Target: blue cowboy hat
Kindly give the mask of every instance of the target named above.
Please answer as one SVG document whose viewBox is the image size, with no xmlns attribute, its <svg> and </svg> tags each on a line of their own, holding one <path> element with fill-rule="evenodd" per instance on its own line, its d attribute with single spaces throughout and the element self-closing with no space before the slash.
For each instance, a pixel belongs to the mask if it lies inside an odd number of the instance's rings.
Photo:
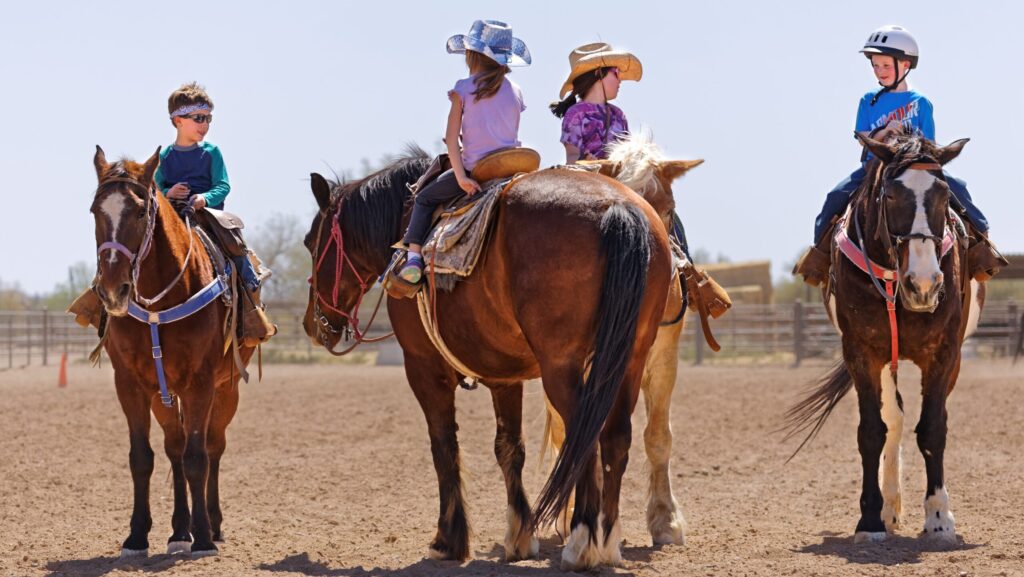
<svg viewBox="0 0 1024 577">
<path fill-rule="evenodd" d="M 512 28 L 504 22 L 493 20 L 477 20 L 472 25 L 468 35 L 455 35 L 447 40 L 447 53 L 463 54 L 468 50 L 480 53 L 502 65 L 513 66 L 528 66 L 532 60 L 528 49 L 523 41 L 517 38 L 513 37 Z"/>
</svg>

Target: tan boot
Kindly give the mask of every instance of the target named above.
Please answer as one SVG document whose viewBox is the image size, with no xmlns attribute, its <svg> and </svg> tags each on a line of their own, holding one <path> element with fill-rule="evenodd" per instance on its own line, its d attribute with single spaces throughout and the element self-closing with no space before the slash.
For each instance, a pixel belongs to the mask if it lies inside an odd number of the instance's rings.
<svg viewBox="0 0 1024 577">
<path fill-rule="evenodd" d="M 72 302 L 66 311 L 71 314 L 74 314 L 76 323 L 85 328 L 92 326 L 99 329 L 103 310 L 103 306 L 95 292 L 90 287 Z"/>
<path fill-rule="evenodd" d="M 245 291 L 241 300 L 242 314 L 242 327 L 241 342 L 244 347 L 253 347 L 266 342 L 277 333 L 277 326 L 271 323 L 265 312 L 265 307 L 260 299 L 260 290 L 252 292 Z"/>
<path fill-rule="evenodd" d="M 1002 267 L 1008 266 L 1009 262 L 987 238 L 975 233 L 970 238 L 970 244 L 968 248 L 968 268 L 971 278 L 980 282 L 988 281 L 998 273 Z"/>
<path fill-rule="evenodd" d="M 829 276 L 831 264 L 831 245 L 832 233 L 830 229 L 819 244 L 811 247 L 800 257 L 791 274 L 802 275 L 805 283 L 815 287 L 819 287 L 826 283 Z"/>
</svg>

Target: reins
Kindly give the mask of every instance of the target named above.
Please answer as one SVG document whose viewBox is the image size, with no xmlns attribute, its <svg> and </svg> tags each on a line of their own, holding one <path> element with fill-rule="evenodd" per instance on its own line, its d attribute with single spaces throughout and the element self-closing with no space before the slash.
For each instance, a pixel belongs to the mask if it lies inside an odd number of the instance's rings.
<svg viewBox="0 0 1024 577">
<path fill-rule="evenodd" d="M 359 344 L 380 342 L 390 337 L 395 333 L 391 332 L 380 337 L 366 338 L 383 302 L 384 291 L 381 292 L 372 314 L 364 330 L 360 330 L 359 309 L 363 299 L 372 286 L 372 282 L 360 274 L 345 250 L 343 235 L 339 221 L 344 202 L 344 198 L 339 198 L 338 204 L 331 221 L 330 234 L 321 252 L 319 247 L 323 235 L 324 223 L 328 217 L 329 211 L 321 211 L 314 256 L 315 267 L 310 283 L 313 294 L 313 311 L 314 319 L 322 329 L 341 337 L 347 341 L 354 337 L 356 341 L 340 352 L 327 347 L 322 338 L 326 351 L 335 356 L 344 356 L 356 348 Z M 351 311 L 347 312 L 338 308 L 338 300 L 342 276 L 346 265 L 359 283 L 360 292 Z M 334 276 L 330 303 L 322 296 L 318 288 L 318 278 L 321 267 L 326 258 L 332 244 L 335 245 Z M 336 329 L 322 311 L 321 306 L 332 312 L 339 314 L 348 322 L 344 329 Z"/>
</svg>

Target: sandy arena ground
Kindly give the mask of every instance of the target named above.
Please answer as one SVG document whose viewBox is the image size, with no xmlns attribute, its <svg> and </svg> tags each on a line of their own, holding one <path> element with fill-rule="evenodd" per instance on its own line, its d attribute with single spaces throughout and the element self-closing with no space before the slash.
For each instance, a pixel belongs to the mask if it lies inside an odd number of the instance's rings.
<svg viewBox="0 0 1024 577">
<path fill-rule="evenodd" d="M 509 565 L 502 561 L 505 510 L 503 481 L 492 452 L 494 421 L 487 390 L 459 391 L 460 434 L 474 534 L 472 560 L 462 565 L 423 560 L 437 516 L 437 489 L 424 422 L 400 368 L 268 365 L 263 383 L 243 385 L 241 410 L 229 430 L 228 449 L 221 467 L 226 539 L 218 557 L 194 560 L 161 554 L 170 531 L 171 487 L 159 427 L 154 424 L 153 445 L 157 455 L 152 491 L 154 528 L 150 536 L 152 556 L 145 560 L 119 561 L 118 550 L 128 531 L 131 501 L 127 429 L 114 393 L 110 368 L 70 367 L 70 388 L 57 389 L 57 367 L 0 371 L 0 576 L 247 575 L 358 577 L 369 575 L 558 575 L 559 543 L 544 537 L 539 559 Z M 908 413 L 904 443 L 904 529 L 883 544 L 853 545 L 851 536 L 858 517 L 860 470 L 856 441 L 856 404 L 853 395 L 845 399 L 817 441 L 788 465 L 783 463 L 793 447 L 773 433 L 785 408 L 825 367 L 682 367 L 673 407 L 675 490 L 689 522 L 686 546 L 651 547 L 644 523 L 645 481 L 643 448 L 635 442 L 622 503 L 625 567 L 600 574 L 655 575 L 1024 575 L 1024 427 L 1024 365 L 974 360 L 967 363 L 951 403 L 946 475 L 961 545 L 944 551 L 916 537 L 923 524 L 924 465 L 913 435 L 919 404 L 918 372 L 911 366 L 900 375 Z M 538 383 L 530 383 L 525 413 L 528 434 L 527 489 L 535 496 L 544 479 L 536 458 L 543 417 Z M 637 441 L 644 421 L 641 410 L 634 420 Z"/>
</svg>

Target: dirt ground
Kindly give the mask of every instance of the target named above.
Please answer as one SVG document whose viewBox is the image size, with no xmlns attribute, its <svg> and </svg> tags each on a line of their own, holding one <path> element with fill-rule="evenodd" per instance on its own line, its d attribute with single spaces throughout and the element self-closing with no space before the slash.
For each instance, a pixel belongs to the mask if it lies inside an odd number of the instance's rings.
<svg viewBox="0 0 1024 577">
<path fill-rule="evenodd" d="M 154 521 L 149 559 L 119 561 L 119 546 L 127 534 L 131 503 L 127 429 L 113 390 L 111 370 L 71 366 L 68 389 L 58 389 L 56 367 L 0 371 L 0 576 L 211 575 L 302 575 L 318 577 L 381 575 L 558 575 L 559 543 L 544 537 L 539 559 L 509 565 L 502 561 L 505 510 L 503 481 L 492 452 L 494 420 L 487 390 L 458 392 L 460 434 L 473 527 L 472 560 L 461 565 L 423 559 L 435 528 L 438 494 L 424 421 L 400 369 L 357 366 L 267 366 L 264 381 L 243 386 L 241 410 L 230 428 L 221 485 L 226 540 L 217 557 L 194 560 L 161 554 L 170 531 L 171 486 L 159 428 L 154 426 L 153 445 L 158 457 L 151 498 Z M 912 434 L 919 403 L 916 369 L 903 369 L 901 382 L 908 413 L 904 443 L 904 529 L 884 543 L 853 545 L 852 533 L 858 517 L 860 470 L 856 441 L 856 404 L 853 396 L 844 400 L 817 441 L 788 465 L 783 462 L 793 448 L 774 433 L 784 409 L 826 366 L 796 369 L 754 366 L 682 367 L 673 406 L 675 491 L 689 522 L 686 545 L 651 548 L 644 521 L 645 490 L 641 410 L 634 420 L 637 430 L 622 503 L 625 566 L 599 573 L 635 575 L 1024 575 L 1024 458 L 1024 366 L 976 360 L 967 362 L 949 406 L 950 419 L 945 471 L 961 544 L 946 551 L 916 537 L 923 524 L 924 465 Z M 537 463 L 543 406 L 538 383 L 530 383 L 525 413 L 528 434 L 527 489 L 535 496 L 545 478 Z"/>
</svg>

